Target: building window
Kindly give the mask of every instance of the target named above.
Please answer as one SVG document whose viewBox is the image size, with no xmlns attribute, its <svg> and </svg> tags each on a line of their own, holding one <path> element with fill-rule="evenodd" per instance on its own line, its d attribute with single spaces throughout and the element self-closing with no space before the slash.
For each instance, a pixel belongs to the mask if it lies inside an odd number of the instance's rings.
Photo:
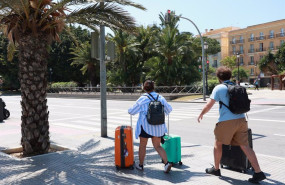
<svg viewBox="0 0 285 185">
<path fill-rule="evenodd" d="M 254 56 L 250 56 L 250 65 L 254 65 Z"/>
<path fill-rule="evenodd" d="M 263 57 L 263 55 L 258 56 L 260 57 L 260 61 Z"/>
<path fill-rule="evenodd" d="M 236 40 L 234 36 L 232 39 L 232 43 L 235 44 L 236 42 Z"/>
<path fill-rule="evenodd" d="M 284 40 L 280 40 L 280 47 L 284 44 Z"/>
<path fill-rule="evenodd" d="M 242 56 L 240 56 L 240 65 L 244 65 L 244 61 Z"/>
<path fill-rule="evenodd" d="M 240 43 L 244 43 L 244 41 L 243 36 L 240 36 Z"/>
<path fill-rule="evenodd" d="M 274 38 L 274 30 L 270 30 L 270 38 Z"/>
<path fill-rule="evenodd" d="M 263 51 L 263 43 L 259 43 L 259 51 Z"/>
<path fill-rule="evenodd" d="M 254 34 L 252 32 L 250 36 L 250 41 L 254 41 Z"/>
<path fill-rule="evenodd" d="M 251 44 L 250 47 L 250 53 L 253 53 L 254 51 L 254 44 Z"/>
<path fill-rule="evenodd" d="M 274 50 L 274 43 L 272 42 L 270 42 L 270 50 Z"/>
<path fill-rule="evenodd" d="M 243 49 L 243 45 L 240 45 L 240 54 L 243 54 L 244 53 Z"/>
<path fill-rule="evenodd" d="M 217 62 L 217 60 L 214 60 L 213 63 L 213 67 L 218 67 Z"/>
<path fill-rule="evenodd" d="M 260 32 L 260 38 L 259 36 L 260 40 L 262 40 L 264 39 L 264 33 L 262 32 Z"/>
<path fill-rule="evenodd" d="M 254 75 L 254 70 L 255 69 L 251 68 L 250 75 Z"/>
<path fill-rule="evenodd" d="M 234 46 L 232 47 L 233 53 L 234 54 L 236 54 L 236 47 Z"/>
<path fill-rule="evenodd" d="M 283 37 L 284 35 L 284 28 L 281 28 L 280 35 L 281 36 Z"/>
</svg>

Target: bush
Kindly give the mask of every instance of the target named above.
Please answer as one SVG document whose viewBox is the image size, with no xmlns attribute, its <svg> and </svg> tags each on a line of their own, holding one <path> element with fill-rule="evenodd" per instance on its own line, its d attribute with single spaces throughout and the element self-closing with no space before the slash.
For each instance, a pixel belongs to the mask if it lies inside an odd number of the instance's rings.
<svg viewBox="0 0 285 185">
<path fill-rule="evenodd" d="M 208 80 L 208 86 L 209 94 L 211 94 L 215 86 L 219 84 L 219 81 L 216 79 L 212 80 Z"/>
<path fill-rule="evenodd" d="M 54 82 L 56 83 L 52 83 L 51 88 L 55 88 L 68 87 L 78 87 L 77 83 L 75 82 Z"/>
</svg>

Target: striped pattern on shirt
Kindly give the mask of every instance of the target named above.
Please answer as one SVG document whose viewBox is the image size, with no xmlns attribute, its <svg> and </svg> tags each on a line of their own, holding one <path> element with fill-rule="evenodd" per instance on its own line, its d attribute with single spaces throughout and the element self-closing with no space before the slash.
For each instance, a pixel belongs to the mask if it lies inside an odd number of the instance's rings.
<svg viewBox="0 0 285 185">
<path fill-rule="evenodd" d="M 135 134 L 137 140 L 141 132 L 141 126 L 142 126 L 145 132 L 151 136 L 160 137 L 167 133 L 167 128 L 165 124 L 166 123 L 159 125 L 151 125 L 147 122 L 147 118 L 146 117 L 148 108 L 150 101 L 150 100 L 146 95 L 150 96 L 146 93 L 144 93 L 136 102 L 132 107 L 128 109 L 128 113 L 132 115 L 139 113 L 139 116 L 136 127 Z M 168 104 L 164 97 L 160 94 L 158 100 L 159 101 L 164 105 L 164 110 L 166 115 L 168 115 L 172 110 L 172 108 L 170 104 Z M 151 92 L 151 95 L 156 99 L 158 94 L 155 92 Z"/>
</svg>

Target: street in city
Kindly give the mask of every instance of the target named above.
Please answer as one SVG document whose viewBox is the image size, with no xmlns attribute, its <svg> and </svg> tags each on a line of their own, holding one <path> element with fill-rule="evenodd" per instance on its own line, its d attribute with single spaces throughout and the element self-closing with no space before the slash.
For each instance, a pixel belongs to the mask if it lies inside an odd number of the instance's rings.
<svg viewBox="0 0 285 185">
<path fill-rule="evenodd" d="M 100 138 L 100 100 L 92 99 L 68 98 L 48 98 L 50 130 L 51 143 L 66 147 L 78 153 L 73 152 L 74 156 L 78 155 L 79 159 L 80 154 L 94 149 L 90 143 L 100 140 L 101 144 L 96 150 L 103 149 L 108 146 L 108 151 L 105 155 L 106 159 L 101 165 L 108 161 L 109 167 L 106 171 L 115 171 L 113 164 L 113 140 L 115 128 L 120 125 L 129 125 L 131 121 L 127 109 L 134 104 L 134 101 L 118 100 L 108 100 L 107 105 L 108 139 Z M 170 115 L 170 134 L 180 135 L 182 139 L 182 167 L 173 168 L 172 174 L 176 174 L 180 171 L 180 175 L 176 177 L 166 178 L 163 173 L 160 179 L 153 179 L 148 173 L 159 173 L 161 176 L 162 168 L 161 164 L 156 153 L 152 148 L 151 142 L 148 143 L 148 151 L 146 161 L 145 178 L 149 178 L 149 184 L 155 184 L 161 181 L 173 183 L 185 183 L 190 182 L 199 184 L 202 180 L 207 184 L 226 184 L 231 180 L 220 179 L 206 175 L 203 170 L 213 162 L 212 147 L 214 140 L 213 130 L 218 118 L 218 104 L 215 105 L 210 112 L 205 115 L 201 123 L 197 123 L 197 117 L 205 104 L 202 102 L 193 103 L 185 102 L 178 102 L 170 101 L 174 111 Z M 264 184 L 281 184 L 285 181 L 284 176 L 280 175 L 285 168 L 280 166 L 285 163 L 285 122 L 284 118 L 285 106 L 280 105 L 262 104 L 257 103 L 262 99 L 256 98 L 251 107 L 251 110 L 248 114 L 248 123 L 253 132 L 253 147 L 258 157 L 262 159 L 261 166 L 266 173 L 274 178 L 261 182 Z M 11 117 L 0 124 L 0 149 L 19 147 L 21 135 L 20 124 L 21 109 L 20 108 L 20 96 L 2 96 L 2 97 L 11 113 Z M 141 176 L 135 170 L 132 173 L 133 177 L 126 181 L 121 179 L 114 180 L 106 174 L 103 175 L 107 182 L 101 180 L 99 184 L 115 184 L 115 180 L 121 183 L 131 183 L 133 178 L 134 184 L 142 184 L 147 181 L 139 181 Z M 230 176 L 234 174 L 235 180 L 233 184 L 247 184 L 247 179 L 251 173 L 245 174 L 228 170 L 221 170 L 225 176 Z M 77 179 L 71 179 L 66 177 L 65 181 L 58 181 L 59 184 L 63 183 L 70 184 L 82 184 Z M 27 181 L 22 181 L 18 178 L 18 184 L 31 184 L 33 178 L 28 175 Z M 191 171 L 196 170 L 195 166 L 199 167 L 199 175 L 191 175 Z M 135 140 L 135 157 L 137 161 L 138 141 L 138 140 Z M 133 127 L 135 127 L 138 116 L 137 115 L 132 118 Z M 7 176 L 0 183 L 9 182 L 11 177 Z M 269 174 L 267 170 L 273 170 L 275 174 Z M 55 161 L 61 163 L 59 158 L 55 157 Z M 149 168 L 156 171 L 154 172 L 146 171 Z M 4 168 L 0 169 L 1 174 L 5 172 Z M 89 169 L 88 164 L 85 164 L 86 168 L 83 170 Z M 51 184 L 57 184 L 56 181 L 51 181 Z M 52 156 L 47 158 L 53 160 Z M 92 175 L 88 178 L 95 178 Z M 152 157 L 147 157 L 149 153 Z M 82 180 L 85 183 L 90 182 Z M 83 147 L 85 151 L 81 151 Z M 4 177 L 0 175 L 0 179 Z"/>
</svg>

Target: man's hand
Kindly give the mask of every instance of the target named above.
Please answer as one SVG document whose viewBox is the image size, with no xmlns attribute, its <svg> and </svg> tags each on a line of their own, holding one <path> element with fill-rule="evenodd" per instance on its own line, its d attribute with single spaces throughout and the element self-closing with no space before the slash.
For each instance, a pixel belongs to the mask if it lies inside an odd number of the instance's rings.
<svg viewBox="0 0 285 185">
<path fill-rule="evenodd" d="M 203 115 L 207 113 L 212 107 L 215 103 L 215 100 L 214 99 L 210 99 L 203 109 L 198 118 L 198 120 L 199 124 L 201 119 L 202 120 L 203 119 Z"/>
<path fill-rule="evenodd" d="M 203 114 L 200 114 L 198 118 L 198 123 L 200 123 L 200 120 L 204 119 L 203 118 Z"/>
</svg>

